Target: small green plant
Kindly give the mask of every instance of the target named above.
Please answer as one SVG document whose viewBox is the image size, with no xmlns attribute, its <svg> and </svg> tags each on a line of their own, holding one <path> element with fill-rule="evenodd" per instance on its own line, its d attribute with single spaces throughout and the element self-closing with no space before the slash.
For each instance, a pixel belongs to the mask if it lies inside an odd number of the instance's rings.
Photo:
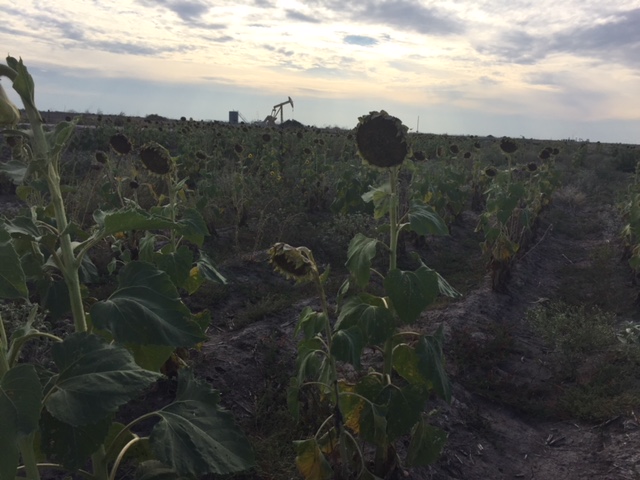
<svg viewBox="0 0 640 480">
<path fill-rule="evenodd" d="M 0 76 L 8 77 L 22 100 L 31 127 L 30 131 L 6 130 L 2 133 L 23 139 L 25 155 L 2 166 L 23 189 L 38 191 L 43 204 L 33 205 L 26 214 L 0 222 L 0 298 L 29 305 L 30 312 L 21 325 L 8 331 L 0 317 L 0 480 L 12 480 L 20 470 L 31 480 L 39 480 L 41 467 L 76 472 L 86 479 L 114 480 L 124 459 L 133 457 L 139 478 L 163 476 L 196 478 L 206 473 L 227 474 L 250 468 L 254 463 L 252 450 L 243 434 L 237 429 L 230 414 L 220 406 L 220 395 L 186 369 L 179 372 L 176 400 L 125 425 L 114 420 L 118 410 L 161 378 L 160 367 L 176 347 L 192 347 L 206 339 L 207 315 L 192 315 L 180 298 L 175 284 L 176 272 L 187 272 L 187 278 L 197 277 L 207 265 L 199 264 L 196 271 L 180 245 L 181 238 L 201 239 L 196 215 L 183 215 L 183 224 L 176 216 L 176 190 L 161 212 L 147 212 L 133 206 L 94 213 L 95 225 L 89 232 L 68 220 L 62 193 L 60 174 L 60 157 L 73 134 L 75 122 L 66 120 L 47 133 L 34 101 L 35 84 L 22 61 L 8 56 L 6 65 L 0 65 Z M 132 260 L 123 265 L 118 274 L 118 287 L 108 298 L 85 303 L 85 282 L 96 270 L 89 258 L 90 249 L 105 239 L 121 232 L 156 230 L 169 230 L 167 245 L 155 253 L 163 255 L 163 270 L 152 263 Z M 64 322 L 70 310 L 74 332 L 62 337 L 37 330 L 34 321 L 40 308 L 29 304 L 33 294 L 51 298 Z M 52 341 L 51 358 L 44 366 L 20 362 L 20 354 L 26 343 L 43 337 Z M 158 420 L 148 435 L 137 428 L 147 419 Z M 131 146 L 121 138 L 118 145 L 123 151 Z"/>
<path fill-rule="evenodd" d="M 346 265 L 351 275 L 340 289 L 337 319 L 333 320 L 323 285 L 326 275 L 321 273 L 311 251 L 304 247 L 293 247 L 279 242 L 270 249 L 271 262 L 278 271 L 300 282 L 309 281 L 315 283 L 321 302 L 320 312 L 308 307 L 303 310 L 294 334 L 303 336 L 298 346 L 297 375 L 290 380 L 289 403 L 292 413 L 297 417 L 301 408 L 299 396 L 304 389 L 315 388 L 332 413 L 323 421 L 313 437 L 296 443 L 298 469 L 306 479 L 385 478 L 401 466 L 395 444 L 404 435 L 411 436 L 406 465 L 425 465 L 436 461 L 446 440 L 446 433 L 430 424 L 423 408 L 429 396 L 434 393 L 449 401 L 451 393 L 443 362 L 443 333 L 440 328 L 434 335 L 425 335 L 408 329 L 441 292 L 452 297 L 459 295 L 442 277 L 422 263 L 415 271 L 400 270 L 397 265 L 398 236 L 403 229 L 410 229 L 420 235 L 449 233 L 442 219 L 425 205 L 413 203 L 408 211 L 400 211 L 398 173 L 409 151 L 406 139 L 406 129 L 399 120 L 381 111 L 361 118 L 356 133 L 359 154 L 367 164 L 387 171 L 388 181 L 364 194 L 363 199 L 374 204 L 374 217 L 387 220 L 388 244 L 357 233 L 348 248 Z M 385 275 L 372 266 L 379 245 L 388 253 L 388 269 Z M 367 459 L 365 444 L 373 445 L 375 453 L 372 463 Z M 376 354 L 372 358 L 364 353 L 370 347 Z M 357 372 L 348 376 L 348 364 Z"/>
</svg>

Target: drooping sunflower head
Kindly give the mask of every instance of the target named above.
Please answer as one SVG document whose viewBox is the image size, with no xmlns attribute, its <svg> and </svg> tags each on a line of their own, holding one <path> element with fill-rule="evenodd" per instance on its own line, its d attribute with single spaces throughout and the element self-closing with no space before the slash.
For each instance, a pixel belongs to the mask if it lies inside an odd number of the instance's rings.
<svg viewBox="0 0 640 480">
<path fill-rule="evenodd" d="M 490 167 L 486 167 L 483 172 L 485 176 L 490 177 L 495 177 L 498 173 L 497 169 L 495 167 L 489 166 Z"/>
<path fill-rule="evenodd" d="M 150 141 L 141 147 L 139 153 L 143 164 L 150 173 L 161 176 L 165 176 L 173 171 L 175 167 L 175 162 L 168 150 L 154 141 Z"/>
<path fill-rule="evenodd" d="M 516 152 L 518 150 L 518 146 L 517 145 L 514 141 L 506 137 L 502 139 L 500 144 L 500 148 L 504 153 L 509 154 Z"/>
<path fill-rule="evenodd" d="M 314 271 L 314 266 L 313 262 L 306 253 L 308 250 L 304 247 L 293 247 L 285 243 L 278 242 L 269 249 L 270 262 L 273 266 L 275 270 L 287 278 L 302 282 L 312 279 Z"/>
<path fill-rule="evenodd" d="M 107 155 L 104 151 L 98 150 L 95 153 L 95 158 L 98 163 L 102 164 L 106 164 L 108 159 Z"/>
<path fill-rule="evenodd" d="M 373 166 L 383 168 L 398 166 L 402 164 L 409 152 L 407 141 L 407 129 L 398 118 L 391 116 L 383 110 L 379 112 L 372 112 L 368 115 L 360 117 L 358 126 L 356 128 L 356 142 L 359 154 L 365 162 Z"/>
<path fill-rule="evenodd" d="M 133 147 L 131 142 L 125 134 L 121 133 L 117 133 L 111 136 L 109 142 L 114 151 L 119 154 L 124 155 L 130 153 Z"/>
</svg>

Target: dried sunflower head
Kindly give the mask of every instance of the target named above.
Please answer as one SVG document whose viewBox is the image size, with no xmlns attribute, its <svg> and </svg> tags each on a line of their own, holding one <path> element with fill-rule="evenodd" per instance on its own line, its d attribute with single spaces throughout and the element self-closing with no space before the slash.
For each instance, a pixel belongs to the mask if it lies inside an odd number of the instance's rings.
<svg viewBox="0 0 640 480">
<path fill-rule="evenodd" d="M 358 126 L 356 128 L 356 142 L 359 155 L 370 165 L 382 168 L 398 166 L 402 164 L 409 152 L 409 148 L 407 144 L 407 129 L 398 118 L 389 115 L 382 109 L 380 112 L 372 112 L 368 115 L 360 117 Z"/>
<path fill-rule="evenodd" d="M 114 151 L 115 151 L 119 154 L 125 155 L 131 152 L 132 148 L 132 144 L 128 137 L 122 133 L 117 133 L 110 137 L 110 141 L 109 142 Z"/>
<path fill-rule="evenodd" d="M 518 146 L 517 145 L 514 141 L 506 137 L 502 139 L 500 144 L 500 148 L 504 153 L 509 154 L 513 153 L 518 150 Z"/>
<path fill-rule="evenodd" d="M 551 150 L 550 150 L 546 148 L 541 151 L 540 150 L 539 156 L 538 154 L 539 159 L 544 160 L 549 159 L 551 155 Z"/>
<path fill-rule="evenodd" d="M 102 164 L 106 164 L 108 159 L 107 154 L 103 151 L 99 150 L 95 152 L 95 158 L 98 163 Z"/>
<path fill-rule="evenodd" d="M 308 255 L 308 250 L 304 247 L 293 247 L 285 243 L 278 242 L 269 249 L 269 262 L 273 265 L 275 270 L 287 278 L 296 280 L 298 282 L 303 282 L 312 279 L 315 269 L 315 265 Z"/>
<path fill-rule="evenodd" d="M 488 177 L 494 177 L 496 176 L 498 172 L 496 168 L 491 166 L 484 168 L 484 175 L 486 175 Z"/>
<path fill-rule="evenodd" d="M 163 176 L 172 172 L 175 166 L 174 160 L 170 155 L 167 149 L 163 147 L 156 142 L 150 141 L 141 147 L 139 152 L 142 162 L 148 171 L 156 175 Z"/>
</svg>

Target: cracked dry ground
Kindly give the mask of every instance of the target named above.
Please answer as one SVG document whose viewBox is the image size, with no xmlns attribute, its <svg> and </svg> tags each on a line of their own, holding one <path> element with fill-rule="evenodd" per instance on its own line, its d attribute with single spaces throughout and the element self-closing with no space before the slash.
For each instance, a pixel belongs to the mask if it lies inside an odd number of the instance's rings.
<svg viewBox="0 0 640 480">
<path fill-rule="evenodd" d="M 463 297 L 426 312 L 417 327 L 431 332 L 441 324 L 445 326 L 447 367 L 453 386 L 453 400 L 450 405 L 433 401 L 427 408 L 439 410 L 432 420 L 450 434 L 441 458 L 434 466 L 404 470 L 404 478 L 417 479 L 625 479 L 640 478 L 637 467 L 640 461 L 640 430 L 632 407 L 587 422 L 558 405 L 565 390 L 593 374 L 588 361 L 582 366 L 577 379 L 557 379 L 554 348 L 542 340 L 527 318 L 528 309 L 564 298 L 591 306 L 600 306 L 615 314 L 617 323 L 638 318 L 633 304 L 640 287 L 634 286 L 627 263 L 622 257 L 623 248 L 619 235 L 622 225 L 617 203 L 629 182 L 629 176 L 616 171 L 603 176 L 596 165 L 587 172 L 564 172 L 564 186 L 556 192 L 551 207 L 543 213 L 533 246 L 516 262 L 506 294 L 493 293 L 486 275 L 469 288 Z M 275 376 L 271 368 L 292 369 L 295 356 L 295 340 L 291 337 L 300 308 L 314 302 L 312 298 L 232 332 L 220 327 L 202 351 L 198 371 L 225 394 L 226 403 L 248 428 L 259 421 L 255 415 L 268 415 L 269 409 L 260 408 L 266 386 Z M 468 213 L 452 228 L 451 239 L 435 240 L 423 254 L 438 271 L 437 252 L 447 248 L 462 248 L 456 255 L 468 255 L 480 261 L 475 213 Z M 294 287 L 275 276 L 264 262 L 253 260 L 227 267 L 227 274 L 246 290 L 253 285 L 270 283 L 285 292 Z M 233 301 L 234 293 L 213 320 L 227 324 L 240 304 Z M 266 361 L 275 348 L 265 348 L 267 341 L 276 345 L 277 361 Z M 277 478 L 257 475 L 244 478 Z M 287 388 L 283 381 L 275 388 Z"/>
</svg>

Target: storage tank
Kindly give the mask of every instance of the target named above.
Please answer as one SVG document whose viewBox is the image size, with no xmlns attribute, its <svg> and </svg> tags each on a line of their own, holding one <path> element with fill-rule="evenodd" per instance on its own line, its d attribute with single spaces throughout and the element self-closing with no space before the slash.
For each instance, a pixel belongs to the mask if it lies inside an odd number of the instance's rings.
<svg viewBox="0 0 640 480">
<path fill-rule="evenodd" d="M 229 123 L 232 124 L 238 124 L 239 122 L 239 112 L 237 111 L 229 111 Z"/>
</svg>

